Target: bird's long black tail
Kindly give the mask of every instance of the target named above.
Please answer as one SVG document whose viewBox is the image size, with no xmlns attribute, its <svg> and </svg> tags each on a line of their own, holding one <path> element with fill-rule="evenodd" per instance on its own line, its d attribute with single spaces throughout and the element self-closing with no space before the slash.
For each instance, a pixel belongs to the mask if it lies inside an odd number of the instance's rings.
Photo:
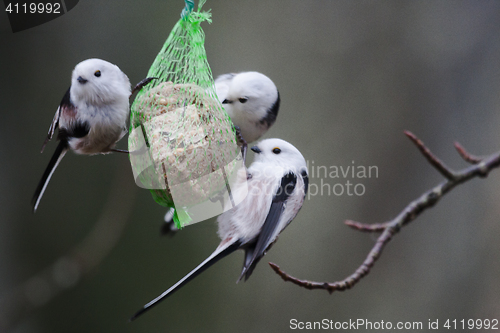
<svg viewBox="0 0 500 333">
<path fill-rule="evenodd" d="M 60 141 L 40 181 L 32 199 L 33 212 L 36 212 L 41 199 L 49 181 L 53 173 L 64 156 L 68 150 L 68 146 L 66 142 Z"/>
<path fill-rule="evenodd" d="M 130 322 L 134 320 L 145 312 L 150 309 L 161 301 L 169 296 L 203 272 L 215 263 L 229 254 L 233 252 L 238 249 L 240 245 L 240 241 L 235 241 L 218 247 L 210 256 L 194 269 L 175 284 L 167 290 L 157 297 L 145 305 L 130 319 Z"/>
</svg>

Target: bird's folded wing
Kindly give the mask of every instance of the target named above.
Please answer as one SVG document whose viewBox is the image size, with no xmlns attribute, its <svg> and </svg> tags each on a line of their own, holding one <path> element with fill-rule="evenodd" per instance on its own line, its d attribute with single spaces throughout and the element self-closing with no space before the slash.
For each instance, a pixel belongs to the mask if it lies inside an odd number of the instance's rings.
<svg viewBox="0 0 500 333">
<path fill-rule="evenodd" d="M 70 100 L 70 88 L 69 87 L 63 98 L 55 114 L 51 124 L 46 138 L 44 142 L 41 151 L 42 153 L 46 145 L 52 138 L 55 132 L 59 125 L 59 121 L 62 110 L 67 107 L 74 108 Z"/>
<path fill-rule="evenodd" d="M 256 243 L 253 251 L 253 255 L 251 259 L 246 261 L 239 279 L 240 281 L 244 275 L 245 276 L 245 280 L 248 279 L 256 265 L 276 238 L 280 232 L 280 219 L 284 210 L 286 207 L 286 202 L 288 198 L 294 190 L 298 179 L 294 173 L 290 172 L 283 176 L 280 184 L 273 198 L 271 206 Z"/>
</svg>

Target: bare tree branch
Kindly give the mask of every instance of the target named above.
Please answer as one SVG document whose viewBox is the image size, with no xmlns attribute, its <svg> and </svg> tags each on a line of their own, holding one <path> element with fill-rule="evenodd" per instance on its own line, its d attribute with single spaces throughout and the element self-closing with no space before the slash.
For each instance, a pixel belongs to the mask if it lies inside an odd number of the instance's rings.
<svg viewBox="0 0 500 333">
<path fill-rule="evenodd" d="M 384 247 L 401 228 L 416 218 L 425 210 L 434 206 L 442 197 L 456 186 L 476 177 L 484 178 L 488 175 L 490 171 L 500 166 L 500 152 L 481 158 L 471 155 L 459 144 L 455 142 L 455 146 L 464 160 L 474 165 L 457 172 L 453 171 L 437 158 L 431 152 L 415 135 L 405 130 L 405 133 L 419 149 L 432 166 L 438 170 L 446 179 L 446 180 L 425 193 L 409 204 L 393 219 L 384 223 L 372 224 L 365 224 L 349 220 L 345 221 L 347 225 L 357 230 L 368 232 L 382 232 L 375 244 L 362 264 L 357 268 L 355 272 L 343 280 L 331 283 L 327 282 L 314 282 L 293 277 L 281 270 L 279 266 L 273 263 L 269 263 L 272 269 L 285 281 L 289 281 L 301 287 L 308 289 L 324 289 L 331 293 L 334 291 L 342 291 L 351 288 L 369 273 L 375 262 L 380 256 Z"/>
<path fill-rule="evenodd" d="M 12 330 L 38 308 L 45 305 L 63 292 L 74 287 L 87 276 L 93 272 L 109 254 L 119 241 L 132 208 L 136 192 L 134 182 L 129 181 L 129 171 L 125 168 L 118 168 L 123 171 L 118 171 L 102 213 L 93 228 L 80 244 L 39 273 L 22 283 L 0 298 L 0 332 L 7 332 Z"/>
</svg>

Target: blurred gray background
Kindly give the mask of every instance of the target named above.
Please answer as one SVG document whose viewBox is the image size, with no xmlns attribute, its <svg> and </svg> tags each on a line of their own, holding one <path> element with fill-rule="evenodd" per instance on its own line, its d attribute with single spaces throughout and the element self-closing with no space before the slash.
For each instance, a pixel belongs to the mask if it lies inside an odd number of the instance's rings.
<svg viewBox="0 0 500 333">
<path fill-rule="evenodd" d="M 165 210 L 153 201 L 149 192 L 135 186 L 127 155 L 116 154 L 89 157 L 68 154 L 52 178 L 36 215 L 31 214 L 30 199 L 56 144 L 50 143 L 43 155 L 39 151 L 56 108 L 70 82 L 71 71 L 78 62 L 94 56 L 117 64 L 134 84 L 143 78 L 179 16 L 184 1 L 82 0 L 70 13 L 36 28 L 12 34 L 5 13 L 0 14 L 0 301 L 9 299 L 21 284 L 31 280 L 30 299 L 34 310 L 20 316 L 12 332 L 289 332 L 291 319 L 303 321 L 365 319 L 375 322 L 422 321 L 425 328 L 429 320 L 500 318 L 500 169 L 485 179 L 476 179 L 457 188 L 392 239 L 369 275 L 348 292 L 310 291 L 282 281 L 266 264 L 270 260 L 298 278 L 331 282 L 345 278 L 360 265 L 377 238 L 344 226 L 346 218 L 369 223 L 390 220 L 413 199 L 443 180 L 402 133 L 410 129 L 438 156 L 456 170 L 468 166 L 454 151 L 453 142 L 458 141 L 477 155 L 495 153 L 500 147 L 500 1 L 328 1 L 324 0 L 256 1 L 209 0 L 204 8 L 212 10 L 213 24 L 202 24 L 206 34 L 206 51 L 214 75 L 255 69 L 271 77 L 280 90 L 282 102 L 277 122 L 266 135 L 291 141 L 314 166 L 378 166 L 378 178 L 322 179 L 325 184 L 362 183 L 366 190 L 363 196 L 317 194 L 308 198 L 301 211 L 246 283 L 235 284 L 243 260 L 239 251 L 220 262 L 137 321 L 128 323 L 129 316 L 205 259 L 218 244 L 215 219 L 189 226 L 172 238 L 159 237 L 159 229 Z M 85 239 L 106 210 L 126 226 L 115 244 L 104 236 L 99 244 L 113 247 L 92 273 L 66 279 L 70 288 L 52 298 L 33 279 Z M 12 315 L 4 305 L 0 320 L 9 323 Z M 314 176 L 310 183 L 320 185 L 322 180 Z M 126 138 L 118 144 L 126 150 Z"/>
</svg>

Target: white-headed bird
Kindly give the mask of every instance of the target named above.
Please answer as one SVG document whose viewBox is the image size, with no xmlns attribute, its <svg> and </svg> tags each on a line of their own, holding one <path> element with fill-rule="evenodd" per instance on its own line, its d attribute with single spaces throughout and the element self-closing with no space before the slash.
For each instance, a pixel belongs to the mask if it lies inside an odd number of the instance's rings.
<svg viewBox="0 0 500 333">
<path fill-rule="evenodd" d="M 59 143 L 39 183 L 32 200 L 33 211 L 36 211 L 42 196 L 54 171 L 68 150 L 72 150 L 76 153 L 89 155 L 104 154 L 114 151 L 128 153 L 122 150 L 114 149 L 115 145 L 128 131 L 127 122 L 129 115 L 129 99 L 132 93 L 129 79 L 116 65 L 100 59 L 92 58 L 81 62 L 75 66 L 72 74 L 71 85 L 65 94 L 56 112 L 41 151 L 58 129 L 57 139 Z M 134 91 L 139 90 L 154 78 L 146 78 L 134 87 Z"/>
<path fill-rule="evenodd" d="M 232 197 L 246 196 L 242 202 L 219 216 L 218 220 L 218 232 L 221 242 L 216 250 L 203 262 L 174 285 L 152 301 L 148 303 L 131 318 L 131 321 L 179 289 L 220 259 L 241 248 L 245 252 L 243 268 L 238 281 L 249 278 L 257 264 L 277 239 L 282 230 L 293 220 L 301 208 L 308 188 L 308 175 L 306 161 L 300 152 L 291 144 L 280 139 L 266 139 L 250 149 L 256 153 L 255 160 L 246 171 L 244 167 L 238 171 L 238 177 L 236 182 L 232 187 Z"/>
<path fill-rule="evenodd" d="M 270 78 L 263 74 L 253 71 L 247 72 L 225 74 L 218 77 L 215 81 L 215 89 L 219 100 L 230 117 L 236 129 L 238 139 L 238 143 L 242 148 L 243 159 L 246 159 L 247 144 L 257 140 L 262 137 L 275 122 L 277 117 L 280 105 L 280 96 L 277 87 Z M 173 220 L 175 210 L 172 208 L 167 211 L 164 217 L 165 222 L 162 226 L 161 233 L 173 235 L 178 230 Z"/>
</svg>

